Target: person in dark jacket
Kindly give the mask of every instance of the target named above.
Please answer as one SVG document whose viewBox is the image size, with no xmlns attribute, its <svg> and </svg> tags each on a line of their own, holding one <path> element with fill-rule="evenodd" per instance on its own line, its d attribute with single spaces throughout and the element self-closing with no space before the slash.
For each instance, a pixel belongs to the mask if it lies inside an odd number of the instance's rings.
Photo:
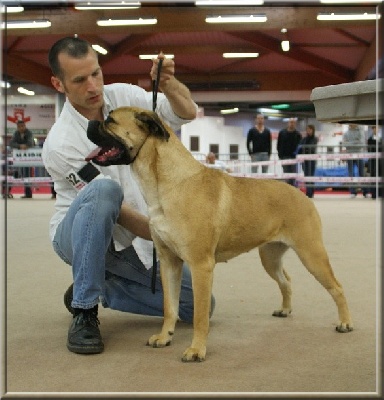
<svg viewBox="0 0 384 400">
<path fill-rule="evenodd" d="M 296 118 L 290 118 L 288 122 L 288 127 L 279 131 L 277 142 L 277 150 L 279 159 L 281 160 L 296 159 L 297 148 L 302 138 L 300 133 L 296 128 Z M 285 173 L 297 173 L 296 164 L 288 164 L 286 165 L 282 165 L 283 171 Z M 295 179 L 288 179 L 286 182 L 294 186 L 295 184 Z"/>
<path fill-rule="evenodd" d="M 257 114 L 254 127 L 248 131 L 247 140 L 247 148 L 248 152 L 251 157 L 252 162 L 265 161 L 269 161 L 271 153 L 271 133 L 269 129 L 265 127 L 264 122 L 264 114 Z M 268 165 L 262 165 L 262 173 L 266 173 L 268 170 Z M 257 166 L 252 166 L 252 172 L 256 173 L 258 168 Z"/>
<path fill-rule="evenodd" d="M 315 135 L 315 126 L 310 124 L 306 128 L 306 135 L 300 142 L 298 150 L 298 154 L 316 154 L 317 150 L 318 139 Z M 304 160 L 302 165 L 304 176 L 314 176 L 316 167 L 316 160 Z M 314 192 L 314 183 L 306 182 L 306 194 L 308 198 L 313 198 Z"/>
<path fill-rule="evenodd" d="M 372 131 L 371 135 L 367 141 L 368 148 L 368 152 L 375 152 L 382 153 L 382 138 L 378 131 L 378 127 L 374 125 L 371 127 Z M 371 177 L 383 177 L 382 173 L 383 159 L 379 157 L 377 158 L 370 158 L 368 162 L 368 169 Z M 380 197 L 383 197 L 383 184 L 379 182 L 378 186 L 378 190 L 376 190 L 376 184 L 373 184 L 370 189 L 370 194 L 371 192 L 372 199 L 376 199 L 377 195 Z"/>
<path fill-rule="evenodd" d="M 33 133 L 27 128 L 25 123 L 22 119 L 17 122 L 17 130 L 15 131 L 9 144 L 11 148 L 16 149 L 25 150 L 29 148 L 34 147 L 34 142 Z M 27 182 L 24 186 L 24 196 L 21 198 L 32 198 L 32 188 Z M 22 177 L 26 178 L 30 177 L 30 167 L 24 167 L 21 169 L 22 173 Z"/>
</svg>

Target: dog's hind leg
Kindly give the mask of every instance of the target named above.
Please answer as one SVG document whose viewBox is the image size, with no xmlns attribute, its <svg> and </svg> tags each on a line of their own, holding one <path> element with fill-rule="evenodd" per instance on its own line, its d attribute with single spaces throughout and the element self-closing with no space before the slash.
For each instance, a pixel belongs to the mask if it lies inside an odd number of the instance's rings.
<svg viewBox="0 0 384 400">
<path fill-rule="evenodd" d="M 160 246 L 156 246 L 161 263 L 160 266 L 161 278 L 164 295 L 164 318 L 161 333 L 151 336 L 146 344 L 153 347 L 164 347 L 170 345 L 172 340 L 176 324 L 178 317 L 179 301 L 181 286 L 182 264 L 182 260 L 167 249 Z"/>
<path fill-rule="evenodd" d="M 353 324 L 342 286 L 335 277 L 332 268 L 330 264 L 328 255 L 321 240 L 317 240 L 310 246 L 305 245 L 299 248 L 293 248 L 304 265 L 308 270 L 317 280 L 330 294 L 337 305 L 339 318 L 340 322 L 336 329 L 339 332 L 349 332 L 353 330 Z"/>
<path fill-rule="evenodd" d="M 282 258 L 285 252 L 288 250 L 289 246 L 282 242 L 269 242 L 259 247 L 259 252 L 262 264 L 267 273 L 278 283 L 282 296 L 282 303 L 281 308 L 274 311 L 272 315 L 278 317 L 286 317 L 292 312 L 291 303 L 291 297 L 292 293 L 291 288 L 290 277 L 284 269 L 282 265 Z"/>
</svg>

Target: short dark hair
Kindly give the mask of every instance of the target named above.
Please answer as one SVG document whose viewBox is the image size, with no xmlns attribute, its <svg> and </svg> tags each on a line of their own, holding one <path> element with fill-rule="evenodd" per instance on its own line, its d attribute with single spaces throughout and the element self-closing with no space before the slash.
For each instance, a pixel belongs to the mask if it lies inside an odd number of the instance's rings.
<svg viewBox="0 0 384 400">
<path fill-rule="evenodd" d="M 17 125 L 21 124 L 25 124 L 25 121 L 21 120 L 18 120 L 17 123 Z"/>
<path fill-rule="evenodd" d="M 53 75 L 63 80 L 63 72 L 60 65 L 58 58 L 60 53 L 65 53 L 74 58 L 83 58 L 88 54 L 90 50 L 94 51 L 90 43 L 85 40 L 81 39 L 77 37 L 66 37 L 61 39 L 54 43 L 49 52 L 48 57 L 49 64 Z"/>
</svg>

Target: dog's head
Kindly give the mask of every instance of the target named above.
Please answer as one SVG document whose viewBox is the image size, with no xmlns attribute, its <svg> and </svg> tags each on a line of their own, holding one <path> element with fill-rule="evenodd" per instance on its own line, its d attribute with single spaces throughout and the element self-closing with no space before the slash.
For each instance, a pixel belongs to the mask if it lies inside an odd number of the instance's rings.
<svg viewBox="0 0 384 400">
<path fill-rule="evenodd" d="M 94 120 L 89 121 L 87 132 L 88 138 L 100 148 L 94 152 L 86 158 L 101 166 L 105 166 L 121 164 L 129 164 L 133 162 L 148 136 L 154 136 L 167 141 L 170 135 L 165 126 L 155 112 L 133 107 L 121 107 L 111 112 L 105 121 L 102 122 Z"/>
</svg>

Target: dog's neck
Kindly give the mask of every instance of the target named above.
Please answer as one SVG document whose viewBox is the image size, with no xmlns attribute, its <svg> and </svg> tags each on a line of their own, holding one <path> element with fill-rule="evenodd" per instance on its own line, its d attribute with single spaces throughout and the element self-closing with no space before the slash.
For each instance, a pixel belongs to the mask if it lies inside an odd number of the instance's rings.
<svg viewBox="0 0 384 400">
<path fill-rule="evenodd" d="M 204 166 L 198 161 L 194 159 L 192 155 L 184 146 L 176 135 L 171 131 L 168 141 L 162 140 L 154 136 L 148 136 L 148 137 L 137 155 L 132 167 L 133 172 L 138 179 L 141 190 L 146 201 L 149 206 L 153 206 L 179 183 L 188 179 L 200 171 Z M 181 175 L 179 166 L 182 161 L 183 165 L 183 172 Z M 161 185 L 157 184 L 161 180 Z"/>
</svg>

